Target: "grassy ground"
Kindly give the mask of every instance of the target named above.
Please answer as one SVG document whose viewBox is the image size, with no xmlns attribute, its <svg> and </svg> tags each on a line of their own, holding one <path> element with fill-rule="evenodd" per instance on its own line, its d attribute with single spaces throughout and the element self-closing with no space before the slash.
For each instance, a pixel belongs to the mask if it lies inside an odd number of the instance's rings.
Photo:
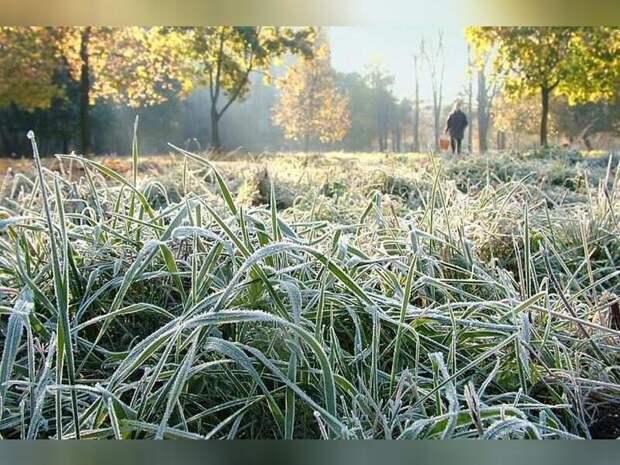
<svg viewBox="0 0 620 465">
<path fill-rule="evenodd" d="M 30 162 L 15 166 L 4 178 L 0 203 L 0 320 L 2 351 L 0 366 L 0 432 L 3 437 L 126 438 L 583 438 L 620 436 L 619 404 L 620 316 L 618 301 L 620 252 L 617 159 L 553 152 L 453 157 L 419 154 L 365 154 L 281 155 L 200 157 L 191 154 L 121 159 L 46 159 L 39 173 Z"/>
</svg>

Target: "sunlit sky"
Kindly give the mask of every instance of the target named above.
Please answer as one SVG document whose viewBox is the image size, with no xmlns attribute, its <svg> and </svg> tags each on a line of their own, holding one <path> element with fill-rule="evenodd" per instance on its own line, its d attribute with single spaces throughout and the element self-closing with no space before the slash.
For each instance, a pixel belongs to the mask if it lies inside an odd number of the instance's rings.
<svg viewBox="0 0 620 465">
<path fill-rule="evenodd" d="M 331 27 L 329 31 L 333 66 L 336 70 L 346 72 L 362 72 L 369 63 L 379 63 L 383 69 L 395 76 L 394 92 L 397 97 L 413 98 L 414 88 L 413 65 L 413 54 L 418 49 L 420 41 L 423 37 L 427 44 L 436 44 L 440 27 L 391 25 L 387 26 Z M 444 102 L 448 103 L 464 91 L 468 78 L 466 73 L 467 61 L 467 45 L 464 35 L 463 26 L 449 25 L 441 28 L 444 40 L 445 71 L 444 80 Z M 428 67 L 424 61 L 421 65 L 420 97 L 427 101 L 432 98 Z"/>
</svg>

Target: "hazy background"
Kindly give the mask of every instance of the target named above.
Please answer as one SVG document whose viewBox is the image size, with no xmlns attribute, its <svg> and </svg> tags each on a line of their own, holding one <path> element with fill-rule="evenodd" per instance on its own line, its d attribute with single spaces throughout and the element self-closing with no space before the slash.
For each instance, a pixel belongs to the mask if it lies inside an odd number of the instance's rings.
<svg viewBox="0 0 620 465">
<path fill-rule="evenodd" d="M 467 81 L 467 44 L 461 26 L 455 25 L 447 28 L 420 26 L 329 27 L 324 29 L 331 48 L 332 67 L 336 72 L 339 85 L 345 92 L 352 92 L 346 81 L 354 77 L 361 80 L 375 67 L 394 79 L 389 91 L 395 104 L 410 108 L 414 90 L 413 54 L 419 52 L 421 40 L 429 47 L 437 46 L 439 34 L 443 35 L 445 72 L 444 87 L 444 113 L 448 112 L 455 98 L 463 95 Z M 96 153 L 107 154 L 126 154 L 130 149 L 133 122 L 136 115 L 140 117 L 140 143 L 142 151 L 153 153 L 167 152 L 169 142 L 194 149 L 208 147 L 210 138 L 208 93 L 205 87 L 184 99 L 171 95 L 166 103 L 144 108 L 130 108 L 103 102 L 96 103 L 92 110 L 93 145 Z M 282 131 L 272 122 L 273 108 L 278 99 L 278 91 L 275 86 L 264 83 L 261 74 L 255 73 L 251 76 L 252 86 L 246 99 L 234 103 L 222 119 L 221 126 L 222 141 L 225 148 L 255 152 L 267 150 L 296 150 L 300 145 L 284 139 Z M 31 128 L 38 132 L 42 153 L 62 152 L 66 149 L 78 151 L 77 130 L 77 109 L 64 105 L 60 111 L 24 111 L 16 107 L 0 110 L 0 122 L 12 143 L 0 143 L 0 154 L 17 157 L 28 155 L 28 145 L 24 134 Z M 372 118 L 373 108 L 367 107 L 365 115 L 355 110 L 352 132 L 343 142 L 321 148 L 328 149 L 359 151 L 375 151 L 379 146 L 373 139 L 369 122 L 365 128 L 361 120 Z M 426 64 L 421 62 L 419 72 L 421 101 L 423 117 L 421 134 L 422 146 L 426 148 L 432 139 L 430 123 L 424 115 L 430 111 L 431 87 Z M 297 57 L 287 56 L 283 64 L 272 69 L 273 75 L 282 76 L 288 66 L 297 61 Z M 411 114 L 403 116 L 403 125 L 410 125 Z"/>
<path fill-rule="evenodd" d="M 115 96 L 127 91 L 141 93 L 140 89 L 132 89 L 132 81 L 100 78 L 105 69 L 131 69 L 140 58 L 139 47 L 120 59 L 109 55 L 101 69 L 90 68 L 89 144 L 83 143 L 81 103 L 84 99 L 79 73 L 80 60 L 75 57 L 80 35 L 86 28 L 50 28 L 46 33 L 72 37 L 73 45 L 62 52 L 45 50 L 39 46 L 24 47 L 24 52 L 10 54 L 11 46 L 20 43 L 8 35 L 2 40 L 6 50 L 0 74 L 0 156 L 20 158 L 31 154 L 25 135 L 32 128 L 37 135 L 43 155 L 80 151 L 86 146 L 89 153 L 125 155 L 130 152 L 134 120 L 139 117 L 139 140 L 141 153 L 168 153 L 168 142 L 193 150 L 204 150 L 210 147 L 247 152 L 299 151 L 400 152 L 436 150 L 448 115 L 458 98 L 470 122 L 463 141 L 466 151 L 523 150 L 543 144 L 539 137 L 541 114 L 540 88 L 530 84 L 522 96 L 512 92 L 498 78 L 499 86 L 494 85 L 496 70 L 491 66 L 476 66 L 458 9 L 445 12 L 446 22 L 423 24 L 426 15 L 437 16 L 437 5 L 433 4 L 416 16 L 411 16 L 412 25 L 393 23 L 377 26 L 368 25 L 320 27 L 316 45 L 323 42 L 329 49 L 327 65 L 320 73 L 330 82 L 327 86 L 346 99 L 347 118 L 345 136 L 325 140 L 316 135 L 305 145 L 299 136 L 291 137 L 274 118 L 278 105 L 283 101 L 282 80 L 302 59 L 299 54 L 287 54 L 250 73 L 248 89 L 229 106 L 225 103 L 231 89 L 224 89 L 219 103 L 212 105 L 205 70 L 194 72 L 190 90 L 185 93 L 171 87 L 160 92 L 162 103 L 111 103 Z M 578 149 L 612 150 L 617 148 L 620 128 L 620 84 L 614 83 L 613 95 L 601 99 L 602 91 L 587 89 L 594 80 L 571 94 L 588 93 L 587 98 L 575 103 L 567 92 L 553 92 L 549 104 L 548 143 Z M 28 92 L 36 93 L 39 83 L 44 83 L 58 82 L 64 90 L 63 97 L 38 100 L 52 103 L 44 106 L 28 105 Z M 73 63 L 56 67 L 53 76 L 26 78 L 44 66 L 45 54 L 73 59 Z M 180 47 L 184 63 L 211 59 L 205 53 L 193 55 Z M 101 27 L 96 34 L 121 37 L 125 28 Z M 215 126 L 211 122 L 211 108 L 226 109 Z M 362 2 L 359 14 L 372 15 L 376 5 Z M 326 108 L 325 100 L 315 99 L 325 112 L 318 120 L 326 121 L 333 109 Z M 106 95 L 95 95 L 95 87 L 103 83 L 113 90 Z M 529 71 L 525 68 L 511 77 L 526 83 Z M 410 6 L 401 5 L 403 23 L 411 12 Z M 147 65 L 145 83 L 155 82 Z M 165 62 L 176 63 L 164 53 L 159 55 Z M 290 117 L 303 113 L 299 105 Z M 91 51 L 96 61 L 98 52 L 95 45 Z M 150 28 L 134 27 L 140 34 Z M 120 43 L 99 39 L 102 44 Z M 121 40 L 118 53 L 125 53 Z M 33 87 L 25 90 L 22 80 Z M 492 54 L 485 61 L 493 64 Z M 511 59 L 503 57 L 504 65 Z M 616 65 L 606 65 L 612 71 Z"/>
</svg>

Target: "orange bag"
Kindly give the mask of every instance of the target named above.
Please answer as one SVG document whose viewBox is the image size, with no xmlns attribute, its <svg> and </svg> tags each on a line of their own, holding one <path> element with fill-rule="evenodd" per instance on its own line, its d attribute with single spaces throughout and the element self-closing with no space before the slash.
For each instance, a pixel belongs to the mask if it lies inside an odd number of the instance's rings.
<svg viewBox="0 0 620 465">
<path fill-rule="evenodd" d="M 450 147 L 450 143 L 449 139 L 445 137 L 441 137 L 439 140 L 439 146 L 440 150 L 448 150 Z"/>
</svg>

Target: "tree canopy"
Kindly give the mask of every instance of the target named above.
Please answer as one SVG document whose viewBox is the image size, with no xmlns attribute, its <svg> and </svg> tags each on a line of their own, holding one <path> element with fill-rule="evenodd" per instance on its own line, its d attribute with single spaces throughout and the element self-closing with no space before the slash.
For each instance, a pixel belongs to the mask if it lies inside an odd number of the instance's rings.
<svg viewBox="0 0 620 465">
<path fill-rule="evenodd" d="M 210 101 L 211 129 L 211 145 L 218 150 L 221 146 L 219 121 L 234 102 L 245 97 L 250 89 L 250 76 L 252 72 L 262 72 L 268 79 L 271 67 L 282 59 L 285 54 L 298 54 L 308 57 L 312 55 L 312 47 L 316 32 L 313 27 L 301 28 L 256 26 L 246 27 L 226 26 L 178 28 L 170 32 L 180 48 L 175 56 L 177 60 L 177 75 L 181 83 L 181 87 L 185 95 L 200 86 L 208 86 Z"/>
<path fill-rule="evenodd" d="M 610 99 L 617 94 L 620 81 L 619 61 L 620 41 L 620 30 L 615 28 L 568 27 L 471 27 L 466 29 L 466 36 L 479 57 L 495 47 L 494 62 L 495 71 L 505 73 L 504 87 L 507 95 L 513 97 L 520 97 L 539 93 L 541 98 L 540 145 L 547 145 L 549 102 L 551 94 L 564 95 L 572 104 Z"/>
<path fill-rule="evenodd" d="M 159 28 L 124 27 L 120 28 L 87 26 L 54 28 L 34 27 L 0 27 L 0 47 L 2 51 L 2 83 L 0 87 L 0 107 L 13 103 L 27 109 L 46 108 L 50 106 L 54 98 L 66 98 L 68 91 L 67 81 L 61 76 L 67 76 L 80 87 L 80 110 L 81 147 L 85 154 L 91 151 L 91 142 L 89 110 L 97 101 L 108 101 L 133 107 L 147 106 L 162 102 L 174 85 L 173 63 L 170 59 L 171 44 L 161 36 Z"/>
<path fill-rule="evenodd" d="M 157 151 L 167 150 L 166 141 L 193 141 L 202 148 L 238 148 L 249 150 L 279 150 L 296 145 L 286 140 L 314 141 L 347 150 L 413 151 L 431 145 L 446 109 L 442 80 L 443 44 L 442 35 L 435 46 L 423 39 L 412 64 L 415 75 L 410 94 L 400 95 L 402 81 L 395 82 L 390 70 L 379 66 L 379 59 L 355 72 L 336 72 L 331 66 L 328 31 L 315 27 L 225 26 L 190 27 L 0 27 L 0 152 L 17 156 L 24 151 L 24 132 L 33 127 L 43 136 L 44 151 L 80 150 L 84 153 L 124 152 L 137 108 L 145 131 L 153 130 L 152 137 L 145 137 Z M 553 134 L 555 143 L 579 142 L 592 149 L 618 134 L 620 91 L 620 27 L 473 27 L 465 30 L 474 58 L 469 88 L 464 89 L 472 104 L 467 109 L 478 133 L 478 150 L 485 151 L 493 132 L 521 133 L 520 143 L 534 144 L 534 127 L 543 146 Z"/>
<path fill-rule="evenodd" d="M 42 27 L 20 28 L 0 27 L 0 107 L 5 107 L 13 104 L 29 110 L 40 108 L 49 108 L 53 98 L 63 96 L 63 87 L 54 81 L 58 66 L 57 53 L 54 44 L 48 40 L 48 31 Z"/>
<path fill-rule="evenodd" d="M 350 126 L 350 114 L 348 108 L 348 98 L 336 86 L 333 72 L 331 68 L 329 45 L 323 44 L 318 46 L 312 58 L 299 60 L 296 64 L 290 66 L 285 76 L 279 82 L 278 87 L 281 93 L 279 102 L 274 111 L 274 121 L 284 129 L 286 139 L 303 140 L 305 150 L 308 151 L 311 140 L 316 139 L 323 143 L 336 142 L 344 138 Z"/>
</svg>

